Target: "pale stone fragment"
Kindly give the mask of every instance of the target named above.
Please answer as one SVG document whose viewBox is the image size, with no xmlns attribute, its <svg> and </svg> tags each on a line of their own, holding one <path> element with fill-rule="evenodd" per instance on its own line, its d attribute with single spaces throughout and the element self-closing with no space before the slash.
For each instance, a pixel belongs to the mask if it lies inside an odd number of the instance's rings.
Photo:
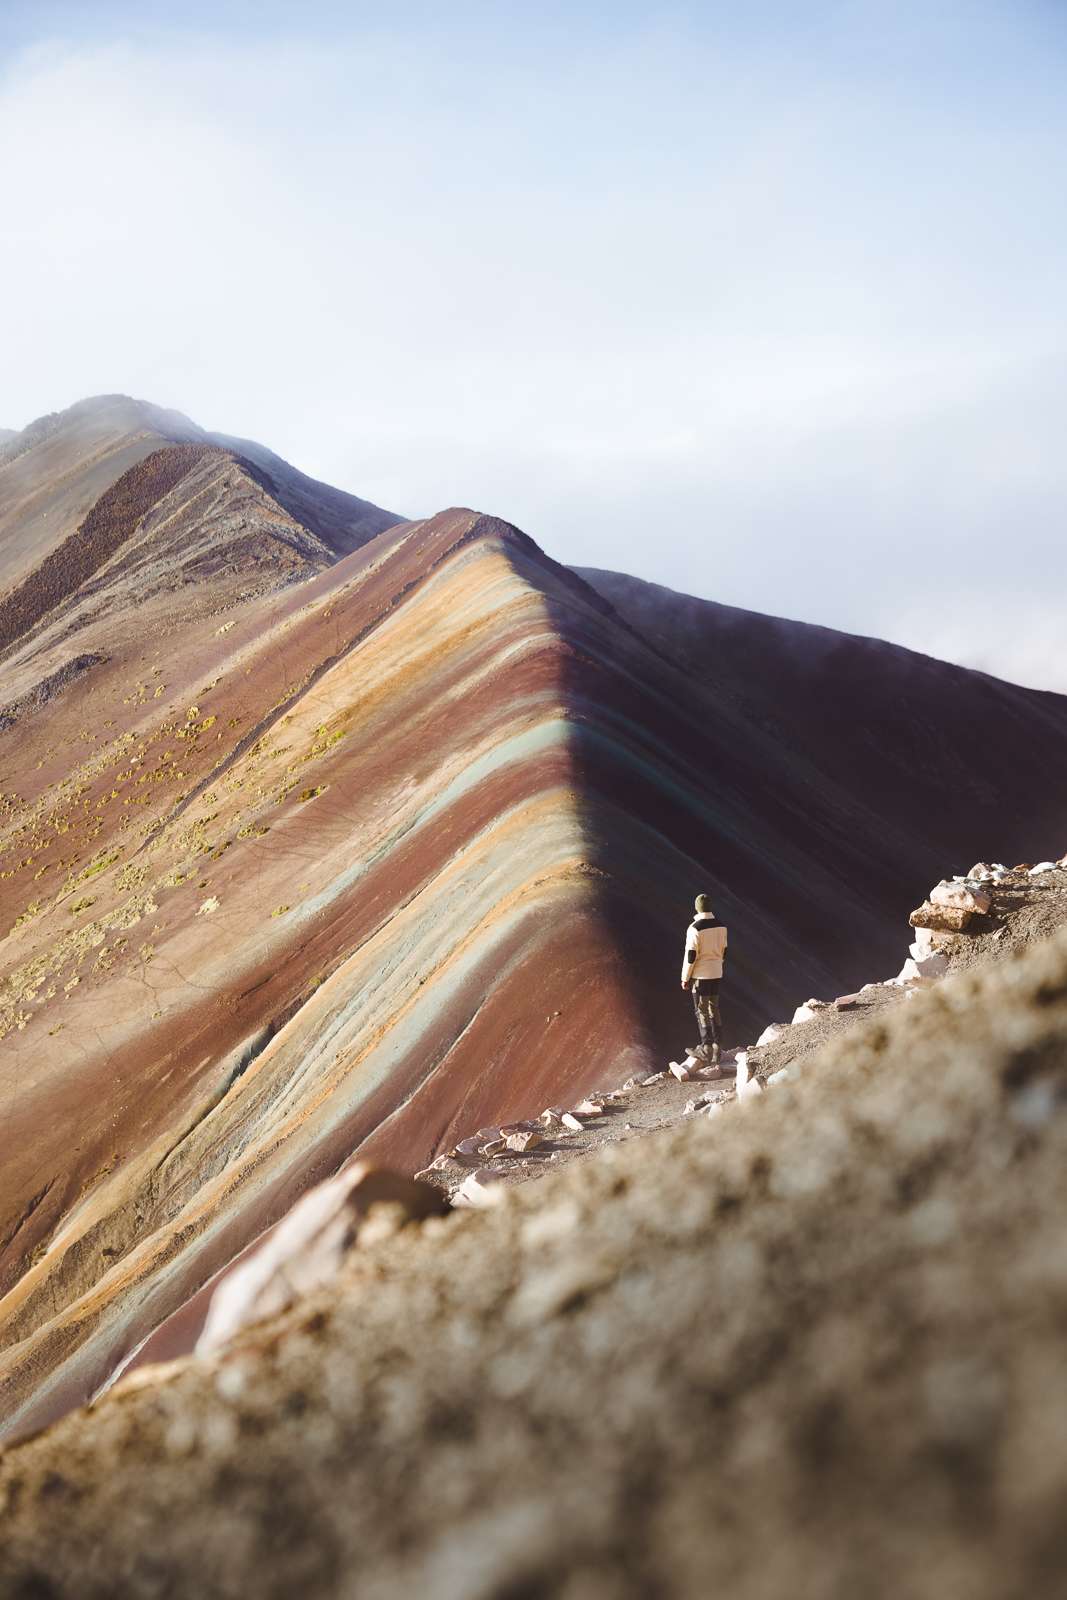
<svg viewBox="0 0 1067 1600">
<path fill-rule="evenodd" d="M 199 1356 L 224 1346 L 243 1326 L 282 1311 L 296 1299 L 329 1281 L 336 1273 L 349 1249 L 356 1243 L 372 1206 L 385 1205 L 394 1208 L 404 1222 L 444 1214 L 449 1207 L 439 1188 L 360 1162 L 315 1187 L 302 1197 L 259 1247 L 225 1276 L 215 1292 L 196 1349 Z"/>
<path fill-rule="evenodd" d="M 771 1044 L 784 1035 L 785 1025 L 772 1024 L 765 1028 L 756 1042 L 757 1047 L 763 1047 Z"/>
<path fill-rule="evenodd" d="M 526 1153 L 540 1147 L 544 1143 L 541 1135 L 534 1131 L 523 1131 L 508 1135 L 506 1141 L 507 1148 L 517 1153 Z"/>
<path fill-rule="evenodd" d="M 503 1174 L 488 1168 L 481 1168 L 469 1174 L 453 1198 L 452 1206 L 463 1207 L 484 1208 L 496 1203 L 503 1195 Z"/>
</svg>

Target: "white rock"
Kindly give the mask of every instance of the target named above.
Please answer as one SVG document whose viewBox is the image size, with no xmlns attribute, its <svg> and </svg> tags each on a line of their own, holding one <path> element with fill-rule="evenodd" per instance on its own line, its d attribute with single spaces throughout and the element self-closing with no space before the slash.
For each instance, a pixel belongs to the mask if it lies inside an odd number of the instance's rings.
<svg viewBox="0 0 1067 1600">
<path fill-rule="evenodd" d="M 692 1075 L 688 1067 L 676 1062 L 671 1061 L 668 1069 L 672 1076 L 676 1078 L 679 1082 L 689 1081 Z"/>
<path fill-rule="evenodd" d="M 641 1080 L 641 1087 L 650 1087 L 665 1081 L 666 1073 L 661 1071 L 650 1075 Z"/>
<path fill-rule="evenodd" d="M 896 982 L 901 983 L 911 983 L 918 979 L 936 979 L 942 976 L 948 971 L 949 963 L 946 955 L 934 953 L 918 959 L 912 958 L 905 962 Z"/>
<path fill-rule="evenodd" d="M 1029 871 L 1029 876 L 1035 876 L 1043 874 L 1050 871 L 1056 870 L 1058 863 L 1050 861 L 1044 861 L 1032 867 Z"/>
<path fill-rule="evenodd" d="M 584 1131 L 584 1125 L 578 1117 L 569 1112 L 564 1112 L 560 1120 L 562 1126 L 572 1132 L 579 1132 Z"/>
<path fill-rule="evenodd" d="M 469 1174 L 453 1198 L 453 1206 L 483 1208 L 493 1205 L 503 1196 L 503 1174 L 492 1169 L 482 1168 Z"/>
<path fill-rule="evenodd" d="M 602 1115 L 604 1109 L 603 1104 L 598 1101 L 587 1098 L 571 1108 L 572 1114 L 579 1117 L 597 1117 Z"/>
<path fill-rule="evenodd" d="M 772 1024 L 765 1028 L 759 1037 L 756 1042 L 757 1047 L 762 1047 L 773 1043 L 784 1035 L 784 1025 Z"/>
<path fill-rule="evenodd" d="M 749 1079 L 748 1054 L 743 1052 L 736 1057 L 736 1075 L 735 1084 L 738 1094 L 744 1088 Z"/>
<path fill-rule="evenodd" d="M 786 1081 L 790 1079 L 792 1074 L 788 1067 L 783 1067 L 768 1076 L 766 1081 L 768 1087 L 777 1083 Z"/>
<path fill-rule="evenodd" d="M 792 1020 L 794 1025 L 801 1024 L 814 1019 L 818 1013 L 823 1007 L 823 1003 L 814 1003 L 809 1000 L 796 1009 Z"/>
<path fill-rule="evenodd" d="M 752 1078 L 744 1084 L 739 1086 L 737 1090 L 737 1097 L 739 1102 L 746 1103 L 759 1097 L 763 1093 L 758 1079 Z"/>
</svg>

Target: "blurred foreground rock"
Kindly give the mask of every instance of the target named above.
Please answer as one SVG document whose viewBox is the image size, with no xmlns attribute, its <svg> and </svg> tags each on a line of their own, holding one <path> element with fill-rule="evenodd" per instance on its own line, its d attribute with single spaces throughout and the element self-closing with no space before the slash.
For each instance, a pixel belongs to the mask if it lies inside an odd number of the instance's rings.
<svg viewBox="0 0 1067 1600">
<path fill-rule="evenodd" d="M 992 968 L 949 978 L 809 1056 L 803 1069 L 741 1111 L 701 1117 L 503 1193 L 494 1206 L 424 1223 L 351 1253 L 336 1280 L 271 1322 L 242 1330 L 219 1356 L 172 1366 L 164 1383 L 116 1393 L 0 1459 L 0 1589 L 5 1595 L 108 1600 L 147 1596 L 476 1600 L 804 1596 L 806 1600 L 1012 1600 L 1059 1593 L 1067 1560 L 1067 1382 L 1062 1348 L 1067 1321 L 1067 934 Z"/>
</svg>

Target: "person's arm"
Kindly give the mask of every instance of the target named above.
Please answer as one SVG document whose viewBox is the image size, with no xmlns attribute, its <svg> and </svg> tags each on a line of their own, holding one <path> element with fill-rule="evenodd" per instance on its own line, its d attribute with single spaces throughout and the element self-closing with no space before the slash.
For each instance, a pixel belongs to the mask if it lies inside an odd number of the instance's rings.
<svg viewBox="0 0 1067 1600">
<path fill-rule="evenodd" d="M 681 977 L 681 985 L 683 989 L 688 989 L 690 985 L 692 968 L 697 956 L 697 944 L 695 928 L 690 924 L 686 937 L 686 946 L 683 958 Z"/>
</svg>

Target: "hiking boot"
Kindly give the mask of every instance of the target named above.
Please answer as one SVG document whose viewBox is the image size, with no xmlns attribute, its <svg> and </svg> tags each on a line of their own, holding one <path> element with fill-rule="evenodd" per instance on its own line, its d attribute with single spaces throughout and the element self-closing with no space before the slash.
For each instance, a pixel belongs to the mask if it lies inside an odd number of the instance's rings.
<svg viewBox="0 0 1067 1600">
<path fill-rule="evenodd" d="M 687 1054 L 691 1057 L 705 1062 L 709 1059 L 706 1047 L 703 1044 L 687 1047 Z"/>
<path fill-rule="evenodd" d="M 720 1064 L 721 1053 L 720 1046 L 716 1043 L 711 1047 L 710 1054 L 710 1064 L 717 1066 Z"/>
</svg>

